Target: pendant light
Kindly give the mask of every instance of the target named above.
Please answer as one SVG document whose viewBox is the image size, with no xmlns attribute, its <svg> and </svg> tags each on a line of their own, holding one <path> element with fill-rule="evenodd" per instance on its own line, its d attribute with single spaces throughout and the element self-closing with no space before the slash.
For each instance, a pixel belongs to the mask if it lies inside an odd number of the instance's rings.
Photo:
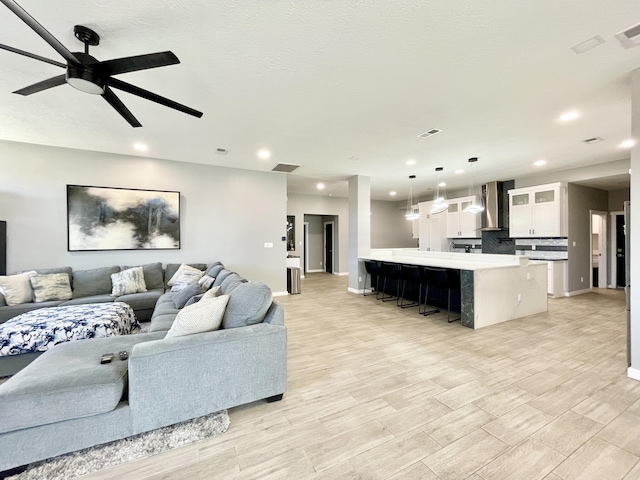
<svg viewBox="0 0 640 480">
<path fill-rule="evenodd" d="M 417 196 L 414 202 L 413 193 L 413 183 L 416 176 L 411 174 L 409 177 L 409 195 L 407 201 L 407 207 L 405 217 L 407 220 L 412 221 L 419 219 L 419 211 L 417 206 L 418 200 Z"/>
<path fill-rule="evenodd" d="M 478 201 L 476 195 L 474 185 L 474 176 L 475 164 L 478 160 L 477 156 L 467 159 L 470 166 L 469 171 L 469 196 L 475 197 L 469 205 L 463 209 L 463 212 L 471 214 L 478 214 L 484 211 L 485 209 L 484 203 L 482 195 L 480 195 L 480 201 Z"/>
<path fill-rule="evenodd" d="M 440 172 L 443 171 L 443 167 L 438 167 L 435 169 L 437 176 L 436 187 L 434 199 L 430 212 L 432 214 L 438 214 L 443 212 L 447 210 L 449 206 L 446 200 L 446 196 L 445 191 L 443 185 L 442 194 L 440 191 L 441 184 L 440 179 Z"/>
</svg>

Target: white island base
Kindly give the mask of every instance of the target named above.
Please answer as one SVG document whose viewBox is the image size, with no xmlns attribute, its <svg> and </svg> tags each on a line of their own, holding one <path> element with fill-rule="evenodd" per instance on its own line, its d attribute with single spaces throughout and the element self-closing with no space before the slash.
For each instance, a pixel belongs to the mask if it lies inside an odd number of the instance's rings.
<svg viewBox="0 0 640 480">
<path fill-rule="evenodd" d="M 419 251 L 415 249 L 372 249 L 369 255 L 360 257 L 360 261 L 371 260 L 412 265 L 427 266 L 460 270 L 461 286 L 460 294 L 461 300 L 461 322 L 464 327 L 479 328 L 547 311 L 547 263 L 531 261 L 525 256 Z"/>
</svg>

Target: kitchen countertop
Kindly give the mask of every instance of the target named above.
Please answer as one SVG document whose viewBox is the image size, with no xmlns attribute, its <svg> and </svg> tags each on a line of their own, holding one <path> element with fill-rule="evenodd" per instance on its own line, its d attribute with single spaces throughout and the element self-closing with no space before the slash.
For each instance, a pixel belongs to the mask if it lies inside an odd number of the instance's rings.
<svg viewBox="0 0 640 480">
<path fill-rule="evenodd" d="M 420 251 L 416 249 L 372 249 L 369 255 L 358 257 L 362 260 L 372 260 L 406 264 L 475 271 L 480 270 L 486 270 L 512 268 L 517 268 L 529 264 L 529 258 L 524 256 L 445 252 L 434 252 Z"/>
</svg>

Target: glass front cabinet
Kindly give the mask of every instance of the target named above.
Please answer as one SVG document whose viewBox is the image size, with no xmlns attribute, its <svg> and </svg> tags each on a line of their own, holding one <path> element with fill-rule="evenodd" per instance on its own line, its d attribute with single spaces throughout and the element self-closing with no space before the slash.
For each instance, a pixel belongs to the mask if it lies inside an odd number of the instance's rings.
<svg viewBox="0 0 640 480">
<path fill-rule="evenodd" d="M 510 209 L 509 214 L 509 236 L 513 238 L 567 237 L 567 218 L 566 183 L 554 183 L 540 186 L 509 190 Z"/>
</svg>

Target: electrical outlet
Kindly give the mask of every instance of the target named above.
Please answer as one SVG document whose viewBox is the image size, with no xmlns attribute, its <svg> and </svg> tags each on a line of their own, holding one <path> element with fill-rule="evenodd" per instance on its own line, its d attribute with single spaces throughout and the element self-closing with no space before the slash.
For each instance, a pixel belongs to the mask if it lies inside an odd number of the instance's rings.
<svg viewBox="0 0 640 480">
<path fill-rule="evenodd" d="M 584 279 L 585 278 L 581 277 L 580 278 L 581 283 L 584 283 Z"/>
<path fill-rule="evenodd" d="M 522 296 L 519 292 L 517 295 L 517 300 L 519 303 L 522 299 Z"/>
<path fill-rule="evenodd" d="M 273 248 L 273 243 L 267 242 L 268 243 L 264 243 L 264 248 Z"/>
<path fill-rule="evenodd" d="M 534 251 L 536 250 L 536 245 L 531 245 L 531 250 Z"/>
<path fill-rule="evenodd" d="M 320 266 L 324 265 L 323 264 L 323 262 L 320 262 Z"/>
<path fill-rule="evenodd" d="M 358 281 L 361 282 L 362 281 L 362 277 L 358 277 Z"/>
<path fill-rule="evenodd" d="M 531 280 L 531 273 L 529 272 L 527 272 L 527 280 Z"/>
</svg>

